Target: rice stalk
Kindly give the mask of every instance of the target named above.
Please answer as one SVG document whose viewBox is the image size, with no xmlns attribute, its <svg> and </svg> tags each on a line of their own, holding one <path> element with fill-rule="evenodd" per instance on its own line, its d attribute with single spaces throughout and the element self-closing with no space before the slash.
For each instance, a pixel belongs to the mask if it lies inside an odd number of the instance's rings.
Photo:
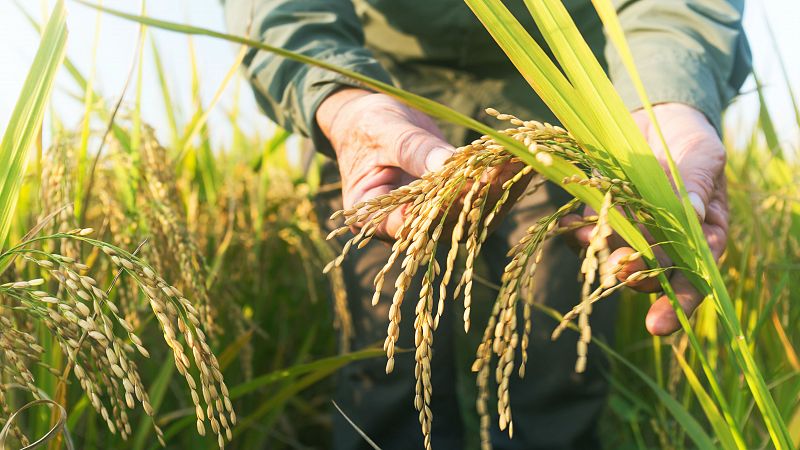
<svg viewBox="0 0 800 450">
<path fill-rule="evenodd" d="M 144 196 L 143 203 L 148 229 L 162 245 L 156 247 L 161 272 L 172 271 L 174 276 L 179 275 L 184 289 L 188 290 L 197 302 L 197 306 L 212 336 L 215 332 L 214 319 L 215 313 L 210 302 L 206 285 L 207 274 L 205 261 L 187 226 L 183 205 L 178 202 L 181 198 L 176 186 L 174 169 L 167 152 L 157 141 L 151 128 L 145 127 L 140 148 L 140 159 L 141 171 L 144 181 Z"/>
</svg>

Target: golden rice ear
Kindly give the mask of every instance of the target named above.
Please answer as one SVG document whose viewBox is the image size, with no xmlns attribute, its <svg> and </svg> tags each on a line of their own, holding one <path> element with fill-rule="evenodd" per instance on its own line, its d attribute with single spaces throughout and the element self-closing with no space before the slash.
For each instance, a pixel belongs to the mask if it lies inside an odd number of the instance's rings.
<svg viewBox="0 0 800 450">
<path fill-rule="evenodd" d="M 54 337 L 68 361 L 67 367 L 58 376 L 63 380 L 72 371 L 92 406 L 113 433 L 119 433 L 124 440 L 133 434 L 128 412 L 140 404 L 145 413 L 152 418 L 155 412 L 134 360 L 135 352 L 149 358 L 149 353 L 130 322 L 120 314 L 120 309 L 92 275 L 93 268 L 74 257 L 32 248 L 31 244 L 44 239 L 38 238 L 17 247 L 17 252 L 24 261 L 36 265 L 45 277 L 0 284 L 0 295 L 19 300 L 23 306 L 20 310 L 35 317 Z M 218 361 L 208 345 L 202 318 L 196 308 L 179 290 L 168 283 L 151 267 L 135 256 L 111 245 L 88 237 L 94 230 L 87 228 L 79 228 L 44 237 L 55 241 L 73 241 L 72 249 L 78 249 L 80 244 L 88 244 L 98 250 L 95 254 L 105 258 L 121 273 L 125 273 L 136 283 L 147 298 L 167 344 L 172 350 L 177 371 L 186 379 L 197 412 L 198 430 L 204 430 L 202 422 L 207 419 L 220 440 L 230 439 L 235 416 Z M 13 349 L 12 343 L 25 341 L 28 354 L 41 353 L 42 349 L 33 337 L 7 331 L 14 328 L 9 326 L 0 331 L 0 348 L 10 361 L 24 362 Z M 12 371 L 36 398 L 39 394 L 32 373 L 15 364 Z M 45 278 L 57 285 L 59 290 L 49 293 Z M 0 325 L 13 325 L 8 318 L 0 315 Z M 164 433 L 153 423 L 156 436 L 162 441 Z"/>
<path fill-rule="evenodd" d="M 399 261 L 401 272 L 396 281 L 384 346 L 387 356 L 387 373 L 394 368 L 395 347 L 399 338 L 400 310 L 413 278 L 423 269 L 422 282 L 415 309 L 416 383 L 415 403 L 427 448 L 430 444 L 431 405 L 430 356 L 434 331 L 444 310 L 450 284 L 453 279 L 459 244 L 464 241 L 466 251 L 463 269 L 452 293 L 457 299 L 463 292 L 464 306 L 464 329 L 469 332 L 476 260 L 492 225 L 499 219 L 501 210 L 512 201 L 511 190 L 534 170 L 527 165 L 508 179 L 499 180 L 495 168 L 519 160 L 489 136 L 484 136 L 457 150 L 443 168 L 390 193 L 364 201 L 347 210 L 335 212 L 333 216 L 346 224 L 330 234 L 329 238 L 345 233 L 350 225 L 362 224 L 361 229 L 344 244 L 342 252 L 329 266 L 337 266 L 348 252 L 361 247 L 374 235 L 374 231 L 391 212 L 404 206 L 406 214 L 387 262 L 375 278 L 375 303 L 379 298 L 385 276 Z M 512 259 L 505 269 L 500 290 L 473 367 L 478 373 L 478 409 L 481 414 L 481 433 L 484 443 L 488 442 L 488 386 L 493 354 L 498 358 L 495 376 L 497 387 L 499 426 L 513 435 L 513 427 L 508 388 L 515 365 L 515 350 L 521 345 L 523 352 L 518 374 L 524 377 L 530 340 L 533 281 L 537 265 L 543 257 L 543 244 L 546 240 L 586 224 L 597 224 L 593 243 L 584 260 L 584 294 L 573 314 L 579 317 L 582 336 L 578 344 L 576 369 L 581 372 L 585 368 L 587 347 L 592 334 L 588 322 L 592 301 L 602 298 L 607 289 L 593 295 L 589 290 L 595 281 L 598 270 L 602 279 L 608 278 L 606 237 L 610 234 L 607 217 L 612 201 L 624 202 L 633 197 L 631 189 L 622 181 L 604 176 L 604 166 L 587 155 L 565 130 L 545 123 L 522 120 L 489 108 L 486 112 L 515 126 L 499 132 L 525 144 L 542 163 L 559 156 L 593 175 L 588 178 L 576 176 L 564 177 L 563 184 L 578 183 L 605 193 L 606 200 L 599 214 L 564 228 L 558 226 L 560 219 L 576 210 L 580 204 L 576 198 L 554 213 L 538 221 L 509 253 Z M 448 243 L 443 274 L 435 257 L 437 249 L 444 249 Z M 448 213 L 457 218 L 448 237 L 444 226 Z M 517 317 L 521 297 L 524 325 L 520 336 Z M 499 185 L 500 191 L 496 199 L 490 195 L 491 189 Z M 543 184 L 542 180 L 531 186 L 533 192 Z M 433 307 L 439 295 L 435 313 Z"/>
<path fill-rule="evenodd" d="M 199 312 L 203 317 L 207 332 L 214 338 L 217 332 L 214 318 L 220 315 L 208 297 L 206 262 L 187 224 L 185 206 L 181 203 L 175 176 L 176 170 L 170 158 L 169 153 L 158 141 L 153 130 L 149 127 L 145 127 L 139 152 L 141 168 L 145 185 L 139 199 L 148 230 L 159 244 L 151 248 L 155 266 L 159 269 L 164 276 L 177 280 L 180 287 L 194 300 Z"/>
</svg>

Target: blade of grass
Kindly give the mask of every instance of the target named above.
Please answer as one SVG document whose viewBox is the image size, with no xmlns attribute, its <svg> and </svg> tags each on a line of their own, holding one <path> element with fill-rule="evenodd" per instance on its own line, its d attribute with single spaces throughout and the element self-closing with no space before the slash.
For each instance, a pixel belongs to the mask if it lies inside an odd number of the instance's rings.
<svg viewBox="0 0 800 450">
<path fill-rule="evenodd" d="M 753 341 L 757 340 L 758 336 L 764 325 L 770 317 L 770 313 L 778 302 L 790 280 L 790 272 L 786 271 L 779 281 L 775 290 L 765 305 L 761 309 L 762 314 L 758 317 L 757 321 L 752 330 L 750 336 L 750 340 Z"/>
<path fill-rule="evenodd" d="M 77 151 L 76 186 L 74 190 L 73 209 L 76 218 L 82 218 L 83 204 L 83 200 L 82 193 L 84 189 L 85 178 L 87 175 L 87 165 L 89 160 L 88 149 L 89 143 L 91 122 L 95 103 L 94 88 L 97 63 L 97 51 L 99 46 L 102 18 L 102 14 L 98 11 L 95 18 L 94 30 L 94 34 L 91 48 L 90 67 L 84 91 L 83 110 L 83 116 L 81 124 L 80 139 Z"/>
<path fill-rule="evenodd" d="M 178 160 L 182 159 L 182 156 L 187 152 L 192 140 L 206 123 L 211 112 L 220 100 L 230 81 L 237 73 L 246 55 L 247 47 L 243 46 L 237 55 L 233 63 L 225 75 L 222 81 L 218 87 L 208 106 L 203 109 L 198 111 L 200 114 L 195 116 L 187 127 L 189 131 L 182 137 L 183 145 L 180 149 L 180 152 L 176 158 Z"/>
<path fill-rule="evenodd" d="M 67 36 L 66 15 L 63 0 L 58 0 L 55 5 L 42 35 L 42 39 L 22 89 L 20 97 L 16 104 L 0 143 L 0 250 L 4 246 L 16 207 L 18 194 L 22 184 L 30 149 L 42 125 L 46 105 L 53 86 L 54 77 L 64 57 Z"/>
<path fill-rule="evenodd" d="M 785 353 L 786 360 L 794 371 L 800 372 L 800 359 L 797 354 L 791 341 L 787 335 L 785 330 L 779 319 L 777 312 L 773 311 L 771 314 L 772 322 L 776 333 L 780 341 L 782 348 Z"/>
<path fill-rule="evenodd" d="M 225 348 L 218 358 L 218 362 L 220 366 L 220 370 L 223 371 L 238 357 L 242 348 L 250 343 L 253 335 L 253 330 L 248 330 L 239 336 Z"/>
<path fill-rule="evenodd" d="M 727 422 L 722 416 L 717 408 L 717 406 L 707 393 L 697 376 L 680 352 L 672 351 L 681 368 L 687 382 L 691 388 L 702 408 L 723 448 L 729 449 L 733 448 L 748 449 L 742 438 L 738 430 L 730 428 Z"/>
<path fill-rule="evenodd" d="M 782 150 L 772 117 L 769 111 L 764 94 L 764 87 L 755 71 L 753 71 L 752 75 L 756 84 L 756 89 L 759 102 L 759 127 L 766 141 L 769 151 L 776 157 L 783 159 L 784 156 Z"/>
<path fill-rule="evenodd" d="M 194 177 L 199 177 L 204 188 L 203 192 L 211 204 L 215 202 L 219 177 L 210 144 L 209 132 L 206 121 L 207 111 L 202 102 L 200 76 L 194 42 L 192 35 L 188 35 L 188 44 L 190 59 L 192 104 L 194 108 L 194 112 L 190 121 L 185 128 L 178 147 L 179 153 L 173 160 L 183 164 L 176 164 L 179 170 L 184 170 L 188 172 Z M 199 133 L 199 144 L 196 148 L 192 146 L 192 141 Z M 216 96 L 220 95 L 227 82 L 227 78 L 218 90 Z M 213 100 L 208 109 L 213 108 L 215 101 Z"/>
<path fill-rule="evenodd" d="M 373 450 L 381 450 L 379 446 L 359 427 L 353 422 L 350 418 L 339 406 L 335 401 L 332 401 L 333 406 L 335 407 L 338 412 L 342 415 L 352 428 L 356 430 L 356 431 Z"/>
<path fill-rule="evenodd" d="M 303 390 L 328 377 L 341 367 L 337 365 L 323 368 L 313 372 L 311 372 L 297 380 L 294 380 L 272 395 L 253 412 L 240 420 L 237 424 L 234 430 L 234 439 L 239 436 L 250 427 L 257 424 L 261 427 L 269 430 L 277 416 L 269 414 L 282 407 L 286 401 Z M 268 416 L 265 421 L 264 416 Z"/>
<path fill-rule="evenodd" d="M 161 56 L 155 37 L 151 35 L 151 47 L 155 68 L 159 83 L 160 92 L 168 122 L 172 147 L 177 147 L 178 143 L 178 126 L 177 113 L 173 104 L 173 98 L 167 80 Z"/>
<path fill-rule="evenodd" d="M 120 130 L 118 134 L 123 133 L 129 145 L 139 140 L 133 136 L 138 129 L 137 122 L 139 116 L 138 105 L 135 109 L 133 130 L 130 135 L 117 126 L 115 120 L 123 102 L 135 70 L 139 66 L 139 86 L 141 86 L 141 69 L 142 53 L 146 31 L 144 25 L 140 25 L 138 32 L 137 45 L 123 88 L 107 120 L 107 125 L 89 170 L 87 184 L 82 202 L 83 206 L 87 206 L 92 193 L 97 168 L 110 133 L 116 129 Z M 115 167 L 115 171 L 119 176 L 119 185 L 130 187 L 125 190 L 130 195 L 126 196 L 131 199 L 130 188 L 134 183 L 129 182 L 129 172 Z M 86 208 L 78 214 L 78 223 L 84 223 Z M 144 13 L 146 9 L 146 1 L 142 0 L 140 4 L 140 10 Z M 137 88 L 137 105 L 140 103 L 141 90 Z M 91 87 L 87 84 L 85 88 L 87 92 L 91 91 Z M 81 191 L 77 187 L 76 192 Z"/>
<path fill-rule="evenodd" d="M 131 149 L 133 154 L 137 154 L 142 144 L 143 125 L 141 109 L 143 88 L 143 73 L 144 61 L 143 56 L 147 30 L 145 26 L 140 24 L 137 45 L 135 50 L 134 65 L 136 72 L 136 87 L 133 108 L 131 112 L 131 122 L 132 122 L 130 134 L 131 138 Z M 146 15 L 146 0 L 141 0 L 140 7 L 140 15 Z"/>
<path fill-rule="evenodd" d="M 371 348 L 345 354 L 322 359 L 309 363 L 297 365 L 290 368 L 277 371 L 257 377 L 247 382 L 238 385 L 230 389 L 230 398 L 233 400 L 239 398 L 256 390 L 285 379 L 293 378 L 309 373 L 319 371 L 335 370 L 350 362 L 377 357 L 385 354 L 382 349 L 376 348 Z"/>
<path fill-rule="evenodd" d="M 717 448 L 713 441 L 689 412 L 665 390 L 658 386 L 656 382 L 636 366 L 614 350 L 600 338 L 593 338 L 592 343 L 597 346 L 607 355 L 614 360 L 622 364 L 639 378 L 652 390 L 664 407 L 668 410 L 698 448 L 703 449 Z M 552 318 L 558 323 L 562 321 L 563 315 L 554 309 L 542 304 L 534 303 L 533 306 Z M 571 322 L 567 327 L 577 333 L 577 326 Z"/>
<path fill-rule="evenodd" d="M 163 402 L 170 382 L 175 371 L 175 365 L 167 363 L 162 365 L 155 380 L 151 385 L 148 394 L 153 408 L 156 414 L 157 414 Z M 140 420 L 135 432 L 135 436 L 131 445 L 131 450 L 142 450 L 147 442 L 148 438 L 151 437 L 152 429 L 152 418 L 143 415 Z"/>
</svg>

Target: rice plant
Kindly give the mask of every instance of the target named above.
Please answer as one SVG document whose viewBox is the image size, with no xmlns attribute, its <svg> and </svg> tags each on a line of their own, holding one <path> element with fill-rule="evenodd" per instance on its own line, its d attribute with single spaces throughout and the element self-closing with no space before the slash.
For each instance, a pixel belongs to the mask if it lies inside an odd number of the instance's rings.
<svg viewBox="0 0 800 450">
<path fill-rule="evenodd" d="M 61 403 L 68 375 L 72 372 L 95 410 L 100 414 L 111 432 L 117 432 L 125 439 L 134 433 L 127 413 L 139 404 L 147 415 L 153 417 L 154 410 L 134 358 L 136 353 L 146 358 L 150 355 L 134 328 L 108 294 L 118 278 L 125 274 L 136 284 L 147 299 L 167 345 L 171 348 L 177 370 L 186 380 L 196 411 L 198 433 L 204 434 L 206 419 L 218 437 L 219 447 L 232 437 L 230 429 L 236 418 L 216 357 L 209 347 L 197 309 L 179 290 L 166 281 L 141 259 L 118 247 L 89 237 L 95 231 L 90 228 L 77 228 L 42 236 L 35 235 L 65 211 L 63 207 L 45 215 L 40 225 L 19 242 L 0 252 L 0 260 L 7 272 L 4 277 L 14 280 L 1 285 L 4 332 L 2 338 L 3 355 L 11 364 L 3 368 L 10 373 L 10 382 L 23 387 L 35 400 L 43 399 L 30 365 L 41 358 L 46 349 L 36 332 L 49 334 L 50 351 L 60 351 L 69 361 L 62 368 L 44 364 L 59 379 L 54 402 Z M 3 241 L 10 225 L 31 141 L 41 125 L 43 108 L 52 84 L 53 76 L 61 61 L 66 40 L 65 11 L 62 3 L 58 3 L 43 34 L 41 46 L 23 93 L 34 93 L 33 97 L 23 96 L 3 140 L 3 161 L 7 174 L 4 185 Z M 109 264 L 117 274 L 106 289 L 92 275 L 92 266 L 82 262 L 85 253 L 80 244 L 89 245 L 91 265 Z M 29 438 L 9 419 L 3 429 L 11 429 L 20 445 L 30 446 Z M 50 185 L 57 188 L 67 179 L 61 171 L 62 178 L 50 178 Z M 9 415 L 11 410 L 2 392 L 2 410 Z M 18 276 L 35 271 L 37 278 L 18 280 Z M 163 444 L 161 428 L 153 424 L 158 438 Z"/>
<path fill-rule="evenodd" d="M 115 448 L 141 448 L 174 440 L 177 432 L 188 445 L 207 442 L 222 447 L 234 437 L 234 423 L 249 434 L 238 439 L 256 446 L 285 414 L 296 414 L 286 402 L 350 361 L 375 356 L 370 349 L 306 364 L 316 355 L 328 356 L 338 333 L 346 340 L 350 326 L 340 272 L 330 273 L 328 286 L 321 282 L 323 263 L 334 256 L 315 223 L 310 187 L 280 163 L 288 135 L 280 130 L 270 139 L 240 135 L 228 156 L 211 155 L 207 129 L 198 140 L 208 114 L 197 112 L 179 136 L 180 148 L 166 149 L 140 119 L 139 105 L 111 105 L 95 90 L 83 121 L 93 126 L 71 131 L 55 115 L 51 149 L 37 149 L 41 158 L 26 172 L 53 77 L 62 60 L 65 37 L 63 4 L 57 4 L 48 27 L 37 27 L 43 34 L 43 45 L 18 106 L 18 118 L 9 125 L 3 143 L 3 168 L 8 171 L 3 183 L 3 229 L 12 244 L 0 254 L 3 269 L 0 314 L 4 330 L 0 342 L 2 406 L 0 444 L 5 447 L 48 445 L 87 448 L 108 443 Z M 261 300 L 268 295 L 285 297 L 287 292 L 301 293 L 315 299 L 330 291 L 335 298 L 338 332 L 325 328 L 296 346 L 271 337 L 313 317 L 328 322 L 327 302 L 313 301 L 306 312 L 297 307 L 293 316 L 280 311 L 286 306 Z M 96 89 L 67 57 L 67 73 L 85 93 Z M 287 261 L 306 267 L 305 277 L 288 276 Z M 280 348 L 265 359 L 253 351 L 254 346 Z M 243 260 L 259 270 L 248 272 L 227 269 Z M 204 181 L 225 171 L 227 181 L 213 185 Z M 97 152 L 83 150 L 99 143 Z M 203 167 L 196 164 L 203 157 L 209 158 Z M 237 380 L 230 389 L 224 380 Z M 271 274 L 265 285 L 262 274 Z"/>
<path fill-rule="evenodd" d="M 2 167 L 14 176 L 2 178 L 3 266 L 0 349 L 4 364 L 0 396 L 8 439 L 58 439 L 87 448 L 118 447 L 144 449 L 163 439 L 168 446 L 292 447 L 297 442 L 323 446 L 329 388 L 315 385 L 349 361 L 385 354 L 387 373 L 393 369 L 402 301 L 415 301 L 416 406 L 427 448 L 436 405 L 431 403 L 430 360 L 437 325 L 450 297 L 463 302 L 465 330 L 470 330 L 474 284 L 473 264 L 487 236 L 513 202 L 550 180 L 576 198 L 532 226 L 511 252 L 489 321 L 473 354 L 481 441 L 486 448 L 492 419 L 513 435 L 509 377 L 525 375 L 531 327 L 552 326 L 553 336 L 577 331 L 576 371 L 584 370 L 588 345 L 599 345 L 613 362 L 611 403 L 603 423 L 608 447 L 721 448 L 791 448 L 800 438 L 800 421 L 795 292 L 800 216 L 795 163 L 777 143 L 766 106 L 749 144 L 731 156 L 727 175 L 733 186 L 731 242 L 718 271 L 678 177 L 675 191 L 559 1 L 526 1 L 556 60 L 550 60 L 500 1 L 466 1 L 561 123 L 559 127 L 487 109 L 487 113 L 510 124 L 497 131 L 433 102 L 319 61 L 237 36 L 103 9 L 146 26 L 227 40 L 339 72 L 371 88 L 394 95 L 433 116 L 479 131 L 481 138 L 460 148 L 444 168 L 396 191 L 335 214 L 343 225 L 329 237 L 355 231 L 339 256 L 325 243 L 313 211 L 314 175 L 285 163 L 286 132 L 269 138 L 238 135 L 228 149 L 212 149 L 206 120 L 219 95 L 207 106 L 195 91 L 188 121 L 175 113 L 155 40 L 150 43 L 167 111 L 170 138 L 164 146 L 142 122 L 138 105 L 123 106 L 112 122 L 114 110 L 67 58 L 65 64 L 87 102 L 84 126 L 76 132 L 60 128 L 39 172 L 22 185 L 25 157 L 41 120 L 19 120 L 28 130 L 25 139 L 4 139 Z M 382 219 L 399 207 L 409 211 L 382 274 L 395 264 L 403 268 L 389 312 L 385 346 L 332 357 L 335 338 L 347 343 L 350 321 L 338 263 L 374 238 Z M 629 284 L 652 278 L 671 294 L 668 271 L 683 271 L 709 299 L 691 320 L 675 307 L 684 332 L 664 339 L 639 332 L 646 300 L 624 295 L 617 343 L 592 338 L 591 306 Z M 585 225 L 595 225 L 581 268 L 582 294 L 571 311 L 548 324 L 531 324 L 533 278 L 545 241 Z M 610 4 L 594 2 L 612 38 L 637 78 Z M 608 238 L 615 231 L 636 250 L 617 259 L 610 258 Z M 32 398 L 51 399 L 57 406 L 26 421 Z M 585 205 L 597 211 L 575 223 L 559 220 Z M 660 268 L 652 250 L 658 243 L 675 263 Z M 620 264 L 637 259 L 647 262 L 647 270 L 627 274 Z M 407 300 L 408 281 L 417 273 L 423 280 L 422 290 Z M 101 118 L 110 136 L 93 131 L 91 117 Z M 96 138 L 105 144 L 99 156 L 85 150 Z M 517 173 L 504 184 L 495 183 L 501 169 Z M 463 267 L 457 264 L 458 246 L 467 248 Z M 640 226 L 655 236 L 655 243 L 643 238 Z M 27 210 L 12 214 L 17 198 Z M 323 298 L 333 297 L 333 315 Z M 174 364 L 153 364 L 170 356 Z M 339 334 L 326 325 L 334 318 Z"/>
<path fill-rule="evenodd" d="M 754 358 L 732 300 L 702 233 L 678 174 L 671 163 L 671 174 L 680 195 L 676 196 L 667 178 L 599 65 L 561 4 L 555 1 L 526 2 L 563 72 L 548 57 L 501 2 L 468 2 L 469 5 L 530 84 L 584 149 L 600 160 L 609 162 L 612 178 L 628 182 L 652 208 L 647 212 L 653 216 L 648 229 L 675 263 L 701 293 L 710 297 L 718 312 L 726 342 L 746 383 L 772 442 L 777 448 L 792 448 L 787 428 Z M 175 24 L 113 11 L 117 15 L 158 27 L 186 33 L 216 37 L 247 45 L 340 73 L 379 91 L 394 95 L 428 114 L 486 134 L 540 174 L 555 182 L 587 178 L 579 168 L 557 155 L 543 163 L 522 143 L 438 104 L 344 69 L 256 41 L 199 28 Z M 679 306 L 666 276 L 658 272 L 657 278 L 670 298 L 681 325 L 698 357 L 711 392 L 709 415 L 721 418 L 729 429 L 739 430 L 741 426 L 733 415 L 687 317 Z M 653 250 L 632 222 L 616 210 L 608 208 L 608 224 L 638 252 L 651 269 L 657 268 Z M 638 80 L 634 65 L 610 2 L 596 2 L 597 9 L 634 80 Z M 593 186 L 572 182 L 563 185 L 564 189 L 597 211 L 603 210 L 604 194 Z M 423 433 L 428 415 L 427 411 L 422 412 Z M 733 439 L 736 448 L 744 445 L 741 439 Z M 644 96 L 645 109 L 652 110 Z"/>
</svg>

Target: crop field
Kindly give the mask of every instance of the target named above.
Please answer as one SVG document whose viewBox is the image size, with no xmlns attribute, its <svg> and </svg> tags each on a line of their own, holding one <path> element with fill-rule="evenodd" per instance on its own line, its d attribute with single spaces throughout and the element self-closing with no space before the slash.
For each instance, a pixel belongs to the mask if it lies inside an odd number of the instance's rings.
<svg viewBox="0 0 800 450">
<path fill-rule="evenodd" d="M 438 410 L 433 399 L 431 358 L 441 315 L 455 315 L 466 334 L 460 377 L 469 381 L 463 395 L 468 448 L 488 450 L 492 424 L 512 435 L 515 425 L 508 381 L 538 362 L 527 357 L 531 329 L 547 329 L 554 339 L 577 336 L 573 357 L 578 375 L 596 354 L 607 358 L 610 393 L 600 421 L 600 436 L 608 449 L 800 449 L 800 147 L 782 138 L 761 84 L 757 83 L 758 120 L 723 129 L 730 218 L 726 251 L 715 260 L 674 163 L 666 173 L 559 0 L 537 0 L 530 9 L 549 51 L 533 40 L 500 0 L 465 0 L 525 79 L 535 91 L 559 119 L 556 126 L 483 106 L 503 126 L 496 130 L 443 105 L 325 62 L 224 32 L 160 20 L 146 12 L 125 13 L 84 1 L 48 1 L 41 17 L 20 6 L 41 39 L 31 66 L 11 68 L 27 73 L 14 108 L 0 140 L 0 449 L 328 449 L 334 417 L 348 414 L 332 401 L 337 374 L 347 365 L 370 359 L 380 360 L 389 375 L 401 361 L 415 366 L 415 400 L 406 407 L 418 411 L 421 441 L 427 449 Z M 248 47 L 338 72 L 373 90 L 388 94 L 441 121 L 473 130 L 481 138 L 461 146 L 442 168 L 396 190 L 325 217 L 319 216 L 316 198 L 342 190 L 320 180 L 325 157 L 277 126 L 254 132 L 241 125 L 240 96 L 250 95 L 240 71 Z M 379 237 L 384 221 L 401 209 L 407 217 L 387 245 L 393 250 L 374 281 L 377 305 L 386 273 L 395 266 L 402 269 L 387 307 L 385 340 L 360 349 L 347 346 L 354 329 L 341 263 Z M 91 68 L 80 67 L 69 57 L 66 13 L 73 8 L 95 8 L 99 20 L 117 16 L 139 27 L 124 91 L 103 91 Z M 530 226 L 509 254 L 500 284 L 479 277 L 475 265 L 484 243 L 515 199 L 548 184 L 561 187 L 571 200 Z M 592 224 L 587 248 L 574 256 L 580 263 L 579 295 L 570 310 L 555 311 L 532 300 L 534 277 L 550 240 Z M 186 36 L 191 60 L 191 98 L 178 101 L 156 37 L 161 32 Z M 235 61 L 211 98 L 203 98 L 196 54 L 209 39 L 232 45 Z M 626 285 L 653 282 L 675 308 L 681 329 L 670 336 L 651 336 L 642 324 L 658 294 L 634 293 Z M 595 1 L 607 32 L 635 81 L 639 76 L 610 0 Z M 680 272 L 706 299 L 690 318 L 681 310 L 671 282 Z M 614 339 L 592 334 L 592 312 L 595 304 L 618 302 Z M 142 115 L 143 88 L 155 90 L 166 121 L 147 124 Z M 50 103 L 61 85 L 82 113 L 79 122 L 59 115 Z M 787 78 L 783 91 L 792 104 L 792 128 L 800 132 L 800 100 Z M 626 240 L 632 251 L 610 264 L 612 233 Z M 413 322 L 414 348 L 404 348 L 397 342 L 401 323 Z M 510 180 L 496 183 L 497 167 L 517 167 Z M 209 119 L 220 111 L 221 97 L 231 100 L 222 121 Z M 402 302 L 413 302 L 415 317 L 399 316 Z M 569 224 L 562 220 L 586 207 L 594 211 Z M 626 274 L 622 262 L 639 261 L 643 269 Z M 645 92 L 640 92 L 646 112 L 653 112 Z"/>
</svg>

